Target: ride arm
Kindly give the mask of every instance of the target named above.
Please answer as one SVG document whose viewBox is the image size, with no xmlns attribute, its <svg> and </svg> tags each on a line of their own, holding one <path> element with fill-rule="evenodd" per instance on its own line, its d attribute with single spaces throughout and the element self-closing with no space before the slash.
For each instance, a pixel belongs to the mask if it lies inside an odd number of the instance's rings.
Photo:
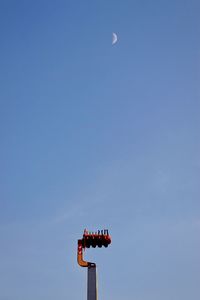
<svg viewBox="0 0 200 300">
<path fill-rule="evenodd" d="M 78 264 L 82 267 L 96 266 L 94 265 L 96 264 L 89 262 L 85 261 L 83 258 L 83 249 L 82 240 L 78 240 L 78 245 L 77 254 L 77 258 Z"/>
</svg>

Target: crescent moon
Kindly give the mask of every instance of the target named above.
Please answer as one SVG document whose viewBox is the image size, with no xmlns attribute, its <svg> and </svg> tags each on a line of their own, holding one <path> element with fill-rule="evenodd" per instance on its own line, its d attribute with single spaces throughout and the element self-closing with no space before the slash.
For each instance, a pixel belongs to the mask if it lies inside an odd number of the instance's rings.
<svg viewBox="0 0 200 300">
<path fill-rule="evenodd" d="M 112 33 L 112 45 L 113 45 L 117 42 L 118 38 L 116 33 Z"/>
</svg>

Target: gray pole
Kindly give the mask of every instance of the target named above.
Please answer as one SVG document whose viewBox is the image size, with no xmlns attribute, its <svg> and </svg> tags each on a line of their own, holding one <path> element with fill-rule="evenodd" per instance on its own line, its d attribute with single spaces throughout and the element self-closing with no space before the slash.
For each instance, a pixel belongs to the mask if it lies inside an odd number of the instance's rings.
<svg viewBox="0 0 200 300">
<path fill-rule="evenodd" d="M 88 267 L 88 273 L 87 290 L 87 300 L 98 300 L 97 287 L 97 277 L 96 266 L 97 265 L 93 264 L 89 266 Z"/>
</svg>

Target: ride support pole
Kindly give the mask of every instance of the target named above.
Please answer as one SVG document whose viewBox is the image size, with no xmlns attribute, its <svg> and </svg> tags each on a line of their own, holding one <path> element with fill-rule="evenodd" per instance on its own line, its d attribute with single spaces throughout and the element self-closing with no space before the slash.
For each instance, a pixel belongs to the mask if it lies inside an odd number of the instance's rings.
<svg viewBox="0 0 200 300">
<path fill-rule="evenodd" d="M 88 271 L 87 284 L 87 300 L 98 300 L 97 282 L 97 274 L 96 265 L 94 264 L 87 266 Z"/>
</svg>

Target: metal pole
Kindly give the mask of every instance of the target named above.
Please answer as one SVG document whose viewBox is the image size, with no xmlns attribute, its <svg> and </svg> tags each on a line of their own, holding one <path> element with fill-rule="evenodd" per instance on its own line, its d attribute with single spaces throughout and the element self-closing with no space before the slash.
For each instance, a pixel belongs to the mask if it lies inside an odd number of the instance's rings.
<svg viewBox="0 0 200 300">
<path fill-rule="evenodd" d="M 93 265 L 88 266 L 88 271 L 87 292 L 87 300 L 98 300 L 97 283 L 97 277 L 96 266 L 95 264 Z"/>
</svg>

